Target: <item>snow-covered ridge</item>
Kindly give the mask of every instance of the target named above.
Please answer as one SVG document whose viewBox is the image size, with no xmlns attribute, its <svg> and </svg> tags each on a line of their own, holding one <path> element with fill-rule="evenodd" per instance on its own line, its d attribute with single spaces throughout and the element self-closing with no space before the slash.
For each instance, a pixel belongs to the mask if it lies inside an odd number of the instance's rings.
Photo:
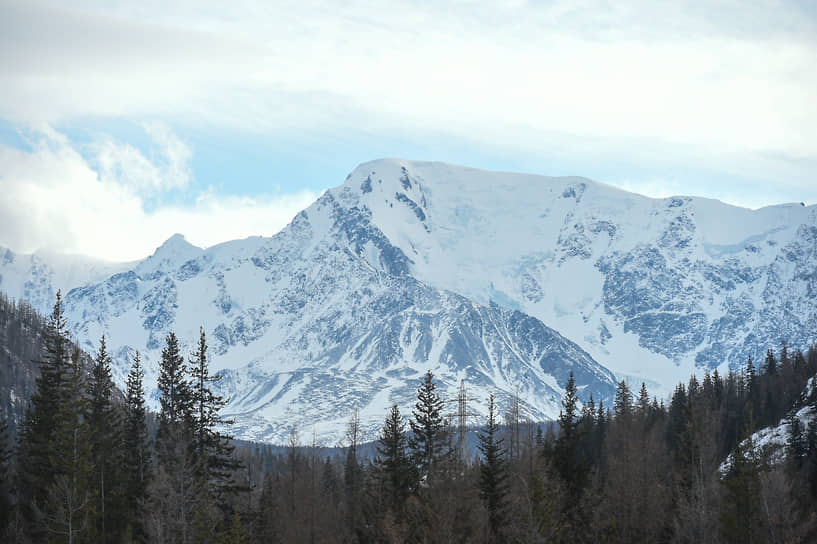
<svg viewBox="0 0 817 544">
<path fill-rule="evenodd" d="M 815 305 L 806 295 L 817 291 L 817 283 L 810 264 L 817 256 L 817 207 L 789 204 L 751 210 L 697 197 L 648 198 L 583 178 L 538 176 L 484 171 L 438 163 L 390 159 L 361 164 L 334 193 L 347 205 L 371 210 L 372 220 L 411 261 L 411 273 L 420 280 L 484 303 L 494 302 L 536 316 L 581 345 L 588 352 L 621 375 L 643 377 L 672 386 L 676 378 L 684 381 L 695 368 L 737 365 L 785 337 L 793 345 L 804 346 L 815 340 L 808 325 L 816 320 Z M 781 317 L 771 326 L 768 312 Z"/>
<path fill-rule="evenodd" d="M 555 417 L 568 371 L 574 369 L 585 394 L 610 395 L 615 375 L 658 384 L 658 395 L 699 369 L 740 364 L 784 338 L 795 347 L 814 341 L 817 246 L 817 208 L 786 204 L 752 211 L 697 197 L 651 199 L 579 177 L 548 177 L 485 171 L 438 163 L 386 159 L 362 164 L 339 186 L 326 192 L 276 236 L 230 241 L 204 250 L 175 235 L 142 262 L 96 269 L 84 264 L 74 276 L 42 271 L 60 268 L 38 259 L 42 266 L 19 265 L 29 257 L 0 258 L 0 287 L 12 296 L 30 298 L 47 312 L 57 286 L 64 288 L 72 331 L 91 352 L 103 332 L 118 361 L 117 377 L 122 382 L 131 356 L 138 348 L 154 371 L 164 337 L 172 329 L 183 341 L 194 342 L 201 324 L 208 334 L 215 369 L 224 372 L 223 391 L 233 399 L 228 409 L 238 417 L 241 437 L 284 441 L 292 424 L 307 428 L 318 419 L 326 423 L 316 431 L 328 441 L 339 437 L 353 407 L 359 406 L 366 426 L 374 433 L 392 401 L 409 411 L 419 377 L 429 368 L 439 376 L 442 390 L 452 397 L 463 378 L 478 398 L 496 389 L 508 395 L 519 389 L 531 417 Z"/>
</svg>

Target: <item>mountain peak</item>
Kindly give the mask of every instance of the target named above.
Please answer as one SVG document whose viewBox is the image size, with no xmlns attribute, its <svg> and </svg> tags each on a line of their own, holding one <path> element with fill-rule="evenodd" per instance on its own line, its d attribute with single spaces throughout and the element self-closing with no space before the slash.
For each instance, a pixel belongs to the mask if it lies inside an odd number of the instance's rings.
<svg viewBox="0 0 817 544">
<path fill-rule="evenodd" d="M 183 234 L 175 233 L 160 246 L 156 250 L 147 260 L 147 262 L 161 262 L 168 261 L 180 264 L 184 262 L 195 258 L 202 254 L 204 250 L 188 242 Z"/>
</svg>

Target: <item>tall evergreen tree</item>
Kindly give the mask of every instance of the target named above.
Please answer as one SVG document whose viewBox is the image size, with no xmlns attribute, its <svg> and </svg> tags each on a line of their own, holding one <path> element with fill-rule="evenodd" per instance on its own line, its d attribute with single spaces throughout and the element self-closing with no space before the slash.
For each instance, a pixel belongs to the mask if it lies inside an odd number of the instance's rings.
<svg viewBox="0 0 817 544">
<path fill-rule="evenodd" d="M 148 542 L 148 534 L 145 522 L 147 515 L 148 484 L 150 480 L 150 455 L 147 426 L 145 399 L 143 383 L 144 374 L 139 353 L 137 352 L 127 378 L 126 410 L 123 437 L 124 447 L 124 493 L 131 536 L 134 542 Z"/>
<path fill-rule="evenodd" d="M 508 493 L 507 479 L 508 475 L 505 457 L 505 451 L 502 445 L 503 440 L 498 437 L 499 428 L 495 415 L 496 408 L 493 393 L 489 397 L 488 418 L 485 430 L 479 434 L 479 449 L 482 454 L 482 461 L 480 465 L 480 476 L 479 483 L 480 495 L 488 513 L 488 522 L 491 542 L 503 542 L 503 533 L 508 520 L 508 505 L 507 501 Z"/>
<path fill-rule="evenodd" d="M 772 350 L 768 349 L 764 363 L 763 372 L 768 375 L 777 375 L 777 364 L 778 362 Z"/>
<path fill-rule="evenodd" d="M 633 396 L 625 380 L 622 380 L 617 387 L 614 403 L 614 412 L 617 418 L 629 417 L 633 411 Z"/>
<path fill-rule="evenodd" d="M 396 403 L 392 407 L 381 431 L 377 447 L 378 455 L 375 463 L 380 474 L 389 506 L 395 514 L 401 511 L 403 503 L 411 492 L 414 469 L 406 450 L 407 442 L 405 424 Z"/>
<path fill-rule="evenodd" d="M 573 375 L 571 370 L 566 386 L 559 418 L 559 435 L 555 442 L 552 454 L 551 466 L 556 475 L 562 483 L 565 492 L 562 504 L 562 513 L 566 525 L 571 528 L 574 532 L 578 530 L 579 520 L 579 502 L 588 480 L 589 472 L 588 460 L 579 449 L 583 439 L 583 434 L 578 419 L 578 406 L 579 402 L 577 389 Z M 599 411 L 603 409 L 600 402 Z M 599 430 L 603 432 L 603 427 Z"/>
<path fill-rule="evenodd" d="M 35 539 L 43 539 L 45 526 L 42 516 L 48 497 L 48 490 L 55 481 L 56 473 L 51 461 L 52 442 L 58 427 L 58 415 L 65 377 L 69 367 L 69 349 L 70 345 L 62 304 L 61 292 L 58 291 L 52 313 L 47 320 L 44 332 L 43 358 L 35 363 L 39 368 L 39 375 L 36 380 L 36 390 L 31 398 L 20 437 L 18 481 L 19 499 L 22 515 L 30 536 Z"/>
<path fill-rule="evenodd" d="M 209 491 L 217 501 L 222 501 L 224 493 L 229 491 L 235 486 L 231 480 L 231 472 L 239 466 L 232 457 L 233 447 L 230 442 L 231 438 L 219 430 L 233 421 L 222 419 L 219 413 L 227 401 L 212 392 L 211 385 L 219 380 L 221 376 L 210 376 L 209 371 L 206 337 L 203 327 L 201 328 L 199 341 L 195 352 L 190 360 L 191 370 L 191 390 L 193 426 L 192 435 L 195 462 L 202 473 L 201 480 L 211 487 Z"/>
<path fill-rule="evenodd" d="M 409 440 L 409 444 L 417 467 L 420 473 L 420 477 L 430 481 L 433 477 L 433 472 L 445 454 L 444 447 L 445 443 L 443 414 L 442 416 L 443 401 L 437 392 L 431 371 L 427 371 L 421 385 L 417 391 L 417 401 L 412 412 L 413 418 L 410 423 L 413 434 Z"/>
<path fill-rule="evenodd" d="M 93 477 L 96 494 L 97 531 L 101 542 L 118 541 L 124 529 L 124 516 L 122 500 L 121 471 L 123 462 L 122 431 L 121 412 L 113 405 L 112 398 L 114 387 L 111 374 L 111 359 L 107 351 L 105 336 L 102 336 L 92 371 L 89 386 L 90 407 L 89 422 L 92 452 L 94 464 Z"/>
<path fill-rule="evenodd" d="M 164 440 L 163 435 L 169 433 L 175 428 L 189 426 L 192 420 L 192 396 L 187 378 L 188 371 L 180 351 L 178 337 L 171 331 L 166 338 L 166 344 L 162 351 L 160 366 L 160 372 L 157 385 L 160 392 L 159 439 Z"/>
<path fill-rule="evenodd" d="M 650 400 L 648 392 L 646 387 L 645 382 L 642 382 L 641 387 L 639 394 L 638 405 L 638 409 L 641 417 L 646 417 L 648 414 L 650 406 Z"/>
<path fill-rule="evenodd" d="M 60 403 L 56 418 L 56 426 L 49 450 L 50 461 L 55 478 L 48 489 L 48 497 L 44 511 L 44 524 L 50 534 L 65 537 L 69 543 L 76 542 L 80 535 L 92 533 L 93 495 L 93 457 L 90 427 L 88 423 L 89 405 L 86 393 L 86 378 L 81 361 L 81 352 L 76 348 L 59 391 Z"/>
<path fill-rule="evenodd" d="M 193 453 L 193 401 L 184 358 L 181 354 L 178 339 L 172 331 L 166 338 L 166 345 L 162 352 L 158 382 L 160 401 L 159 426 L 156 439 L 158 470 L 154 479 L 152 493 L 154 504 L 160 518 L 153 540 L 180 540 L 186 543 L 192 535 L 191 529 L 196 498 L 195 487 L 201 482 Z"/>
</svg>

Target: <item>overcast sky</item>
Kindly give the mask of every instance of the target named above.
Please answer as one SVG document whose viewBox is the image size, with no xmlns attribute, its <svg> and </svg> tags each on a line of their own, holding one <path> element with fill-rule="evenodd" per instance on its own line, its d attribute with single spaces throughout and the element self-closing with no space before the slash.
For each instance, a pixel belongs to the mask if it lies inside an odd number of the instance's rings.
<svg viewBox="0 0 817 544">
<path fill-rule="evenodd" d="M 428 2 L 348 1 L 343 3 L 197 0 L 121 2 L 82 0 L 71 2 L 0 1 L 0 244 L 23 253 L 45 248 L 118 260 L 142 258 L 177 231 L 201 247 L 254 234 L 272 235 L 325 189 L 340 184 L 357 163 L 385 156 L 452 162 L 476 167 L 556 175 L 581 175 L 655 197 L 691 193 L 753 208 L 783 202 L 817 203 L 817 6 L 813 1 L 672 1 Z"/>
</svg>

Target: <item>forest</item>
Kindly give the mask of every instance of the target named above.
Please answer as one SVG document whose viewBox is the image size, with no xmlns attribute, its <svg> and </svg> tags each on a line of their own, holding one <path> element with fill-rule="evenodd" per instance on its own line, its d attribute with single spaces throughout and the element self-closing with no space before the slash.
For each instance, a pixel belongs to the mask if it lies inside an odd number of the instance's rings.
<svg viewBox="0 0 817 544">
<path fill-rule="evenodd" d="M 59 294 L 50 317 L 42 318 L 26 306 L 0 301 L 0 349 L 30 358 L 26 372 L 8 364 L 0 376 L 0 389 L 14 384 L 29 398 L 21 415 L 13 413 L 9 402 L 0 407 L 0 533 L 4 542 L 122 543 L 435 542 L 817 542 L 817 345 L 803 351 L 781 344 L 776 353 L 771 348 L 758 366 L 750 358 L 744 368 L 721 376 L 717 370 L 678 384 L 667 403 L 651 396 L 643 383 L 635 392 L 625 380 L 619 383 L 612 407 L 590 398 L 584 403 L 571 374 L 557 422 L 523 422 L 518 397 L 501 406 L 493 396 L 486 400 L 487 422 L 467 431 L 478 436 L 476 451 L 469 447 L 461 429 L 450 421 L 430 371 L 418 383 L 417 400 L 410 414 L 402 414 L 396 404 L 385 414 L 377 443 L 364 445 L 358 416 L 350 418 L 343 450 L 302 444 L 296 432 L 284 448 L 234 441 L 221 411 L 227 402 L 212 391 L 218 375 L 210 375 L 207 340 L 202 329 L 193 354 L 183 354 L 176 334 L 167 335 L 158 372 L 159 413 L 146 409 L 143 365 L 136 353 L 123 393 L 114 386 L 104 335 L 93 358 L 87 357 L 70 341 Z M 753 442 L 754 431 L 787 422 L 784 451 Z M 22 336 L 41 334 L 36 354 Z M 809 406 L 813 416 L 804 423 L 796 414 Z"/>
</svg>

